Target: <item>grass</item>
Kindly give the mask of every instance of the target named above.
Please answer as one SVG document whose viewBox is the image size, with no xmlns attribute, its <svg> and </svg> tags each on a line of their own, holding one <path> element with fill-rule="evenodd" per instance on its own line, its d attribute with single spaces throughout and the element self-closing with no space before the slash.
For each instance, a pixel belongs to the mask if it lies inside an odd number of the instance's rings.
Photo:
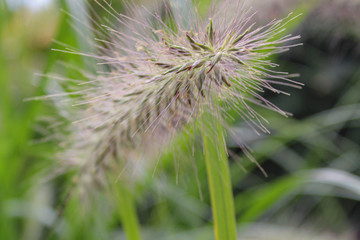
<svg viewBox="0 0 360 240">
<path fill-rule="evenodd" d="M 119 205 L 119 209 L 123 227 L 128 239 L 135 240 L 140 240 L 141 236 L 139 224 L 136 210 L 136 206 L 134 200 L 133 194 L 129 187 L 128 188 L 128 183 L 122 181 L 118 181 L 120 182 L 114 187 L 118 187 L 117 192 L 119 193 L 115 196 L 118 201 Z"/>
<path fill-rule="evenodd" d="M 203 146 L 204 152 L 211 199 L 212 212 L 214 221 L 214 225 L 215 239 L 232 240 L 236 240 L 236 226 L 234 204 L 230 174 L 224 134 L 224 130 L 221 123 L 215 116 L 220 113 L 216 106 L 211 109 L 207 109 L 200 124 L 201 124 L 201 132 L 203 140 Z M 216 113 L 214 115 L 210 114 L 209 111 Z"/>
<path fill-rule="evenodd" d="M 60 217 L 58 226 L 51 235 L 51 239 L 125 239 L 126 234 L 134 236 L 127 239 L 138 239 L 137 222 L 134 217 L 136 204 L 142 239 L 213 239 L 211 203 L 217 211 L 213 215 L 217 222 L 217 232 L 223 236 L 229 233 L 228 239 L 234 239 L 235 227 L 239 236 L 243 236 L 245 225 L 256 223 L 290 224 L 298 228 L 311 225 L 313 230 L 341 235 L 352 229 L 352 225 L 358 221 L 358 210 L 360 194 L 359 181 L 360 164 L 358 160 L 360 140 L 357 135 L 359 123 L 359 71 L 354 71 L 350 79 L 339 79 L 343 84 L 331 108 L 323 108 L 314 114 L 307 115 L 308 106 L 303 104 L 302 98 L 288 98 L 286 104 L 300 105 L 300 112 L 306 117 L 284 119 L 266 111 L 262 114 L 271 120 L 271 136 L 256 136 L 248 133 L 241 121 L 234 121 L 233 127 L 251 147 L 255 158 L 269 174 L 268 178 L 264 177 L 252 162 L 246 160 L 229 135 L 226 140 L 228 148 L 233 152 L 239 153 L 241 158 L 240 164 L 246 169 L 246 174 L 233 157 L 228 158 L 225 151 L 223 138 L 220 130 L 213 136 L 204 135 L 200 138 L 197 133 L 182 136 L 176 144 L 183 150 L 163 155 L 154 174 L 153 167 L 133 189 L 134 199 L 118 205 L 107 202 L 107 197 L 101 195 L 97 200 L 100 206 L 92 208 L 85 218 L 81 212 L 77 201 L 68 202 L 64 215 Z M 63 198 L 62 193 L 67 185 L 64 177 L 40 184 L 41 174 L 51 163 L 56 146 L 56 142 L 34 143 L 46 136 L 38 119 L 54 113 L 54 106 L 41 101 L 23 102 L 25 98 L 49 93 L 53 79 L 35 77 L 34 72 L 49 73 L 60 70 L 66 77 L 79 77 L 75 70 L 57 67 L 59 60 L 81 68 L 87 64 L 80 56 L 65 54 L 49 50 L 59 46 L 54 44 L 37 47 L 30 43 L 33 36 L 27 29 L 24 12 L 8 10 L 4 1 L 0 3 L 0 17 L 0 239 L 46 239 L 59 205 Z M 81 46 L 81 38 L 69 25 L 70 17 L 60 13 L 57 19 L 47 24 L 57 30 L 51 37 L 74 46 Z M 307 97 L 316 90 L 309 87 L 316 78 L 311 75 L 307 85 L 300 93 Z M 58 6 L 78 16 L 77 7 L 68 8 L 69 1 L 58 1 Z M 232 189 L 209 183 L 220 183 L 224 176 L 228 187 L 232 184 Z M 226 203 L 220 204 L 216 201 L 221 196 L 226 196 Z M 335 94 L 330 93 L 321 98 L 333 99 Z M 118 207 L 124 219 L 130 218 L 134 221 L 120 220 Z M 208 181 L 207 171 L 213 173 L 212 181 Z M 302 70 L 298 61 L 292 68 Z M 234 193 L 234 211 L 230 200 Z M 233 213 L 236 218 L 235 224 L 224 224 L 228 222 L 233 223 Z M 309 15 L 304 14 L 299 24 Z M 204 156 L 201 141 L 205 144 Z M 194 156 L 190 150 L 193 146 L 195 150 Z M 291 224 L 283 219 L 292 219 Z M 220 214 L 233 212 L 226 216 Z M 347 67 L 339 64 L 340 69 Z M 194 138 L 198 140 L 192 145 Z M 41 18 L 41 12 L 36 16 Z"/>
</svg>

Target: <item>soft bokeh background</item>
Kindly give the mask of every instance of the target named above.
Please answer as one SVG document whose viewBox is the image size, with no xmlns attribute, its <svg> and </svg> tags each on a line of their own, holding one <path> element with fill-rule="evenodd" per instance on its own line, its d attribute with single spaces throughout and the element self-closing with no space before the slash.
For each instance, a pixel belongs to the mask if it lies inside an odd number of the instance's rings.
<svg viewBox="0 0 360 240">
<path fill-rule="evenodd" d="M 286 16 L 291 11 L 304 14 L 289 26 L 289 32 L 301 33 L 303 45 L 281 55 L 275 60 L 281 63 L 281 70 L 300 74 L 299 81 L 306 84 L 303 90 L 287 89 L 292 97 L 267 94 L 268 98 L 283 109 L 293 113 L 294 117 L 285 119 L 274 113 L 262 110 L 262 114 L 270 121 L 271 135 L 256 135 L 239 120 L 232 127 L 252 149 L 252 153 L 268 174 L 267 179 L 256 166 L 243 156 L 241 151 L 230 137 L 228 141 L 229 148 L 234 155 L 230 158 L 236 213 L 239 226 L 239 239 L 360 239 L 360 128 L 360 2 L 355 0 L 296 1 L 292 0 L 258 0 L 249 2 L 258 13 L 257 19 L 259 23 Z M 0 0 L 0 239 L 124 239 L 119 214 L 111 208 L 105 198 L 99 198 L 97 206 L 88 209 L 87 217 L 83 218 L 77 202 L 67 201 L 64 213 L 60 218 L 57 213 L 65 199 L 68 181 L 66 175 L 48 180 L 43 178 L 52 166 L 57 145 L 51 140 L 52 132 L 48 125 L 52 118 L 57 118 L 56 102 L 28 101 L 23 99 L 59 91 L 59 86 L 54 79 L 40 75 L 55 72 L 65 77 L 76 78 L 76 73 L 63 64 L 85 68 L 87 63 L 82 57 L 56 52 L 50 48 L 60 48 L 53 40 L 81 48 L 81 36 L 71 27 L 73 23 L 70 17 L 61 12 L 61 8 L 75 16 L 83 14 L 70 0 Z M 204 166 L 200 149 L 195 155 L 197 169 L 195 173 L 188 148 L 189 139 L 179 139 L 182 152 L 164 154 L 155 173 L 150 171 L 134 190 L 144 239 L 213 239 L 211 224 L 211 213 Z M 119 12 L 123 11 L 121 1 L 113 0 L 112 4 Z M 200 0 L 200 12 L 205 11 L 210 1 Z M 102 16 L 107 14 L 90 1 Z M 144 4 L 151 6 L 151 0 Z"/>
</svg>

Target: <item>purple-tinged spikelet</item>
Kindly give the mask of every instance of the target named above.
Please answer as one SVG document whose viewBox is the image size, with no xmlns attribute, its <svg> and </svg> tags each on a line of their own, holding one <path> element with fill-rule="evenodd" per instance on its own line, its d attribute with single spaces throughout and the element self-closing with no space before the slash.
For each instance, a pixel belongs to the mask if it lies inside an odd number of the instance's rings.
<svg viewBox="0 0 360 240">
<path fill-rule="evenodd" d="M 151 155 L 155 145 L 177 132 L 185 125 L 197 118 L 202 112 L 204 107 L 222 102 L 222 106 L 236 110 L 253 128 L 267 132 L 261 116 L 251 108 L 251 104 L 261 105 L 285 115 L 285 113 L 261 96 L 261 92 L 268 90 L 278 93 L 284 93 L 273 86 L 279 84 L 296 87 L 300 84 L 289 79 L 290 75 L 273 69 L 278 66 L 268 58 L 298 44 L 289 43 L 300 37 L 283 34 L 285 25 L 292 19 L 290 15 L 283 20 L 274 20 L 262 27 L 254 27 L 252 20 L 253 15 L 238 1 L 225 1 L 213 7 L 211 16 L 204 22 L 194 13 L 190 12 L 188 17 L 175 16 L 170 7 L 165 7 L 166 15 L 172 19 L 172 24 L 166 23 L 160 13 L 151 14 L 146 10 L 130 6 L 131 17 L 116 13 L 106 1 L 99 3 L 117 21 L 111 26 L 102 26 L 98 42 L 96 59 L 100 65 L 106 65 L 106 71 L 99 72 L 86 84 L 82 84 L 76 101 L 80 106 L 74 118 L 77 122 L 70 126 L 71 137 L 64 143 L 64 151 L 61 156 L 67 166 L 80 166 L 85 174 L 91 181 L 104 179 L 108 170 L 121 172 L 123 168 L 135 163 L 130 162 L 140 154 Z"/>
</svg>

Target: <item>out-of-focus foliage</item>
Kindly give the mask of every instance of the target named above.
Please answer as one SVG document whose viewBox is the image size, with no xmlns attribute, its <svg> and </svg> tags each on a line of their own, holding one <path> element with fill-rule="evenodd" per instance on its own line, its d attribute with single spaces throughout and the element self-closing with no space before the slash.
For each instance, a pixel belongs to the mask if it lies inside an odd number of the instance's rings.
<svg viewBox="0 0 360 240">
<path fill-rule="evenodd" d="M 258 168 L 245 157 L 230 135 L 227 140 L 235 200 L 235 209 L 239 227 L 239 239 L 288 239 L 296 235 L 297 239 L 356 239 L 356 232 L 360 227 L 360 146 L 360 69 L 359 35 L 360 17 L 358 11 L 360 3 L 354 0 L 331 0 L 313 1 L 269 0 L 264 7 L 261 0 L 249 1 L 258 12 L 259 22 L 286 16 L 289 11 L 304 13 L 288 30 L 301 34 L 304 45 L 282 55 L 277 60 L 281 62 L 282 71 L 300 73 L 299 81 L 306 84 L 302 90 L 291 89 L 292 97 L 278 96 L 265 96 L 283 109 L 294 113 L 294 117 L 285 119 L 267 110 L 260 110 L 270 122 L 271 135 L 256 135 L 240 120 L 234 122 L 232 128 L 251 149 L 254 157 L 268 173 L 269 177 L 265 177 Z M 49 123 L 61 117 L 56 112 L 56 105 L 62 102 L 23 101 L 27 98 L 61 91 L 61 85 L 53 79 L 35 74 L 57 73 L 69 78 L 80 78 L 77 69 L 85 68 L 89 61 L 79 56 L 51 51 L 50 48 L 61 48 L 53 39 L 81 49 L 84 45 L 81 41 L 84 37 L 71 27 L 72 21 L 60 8 L 80 18 L 84 11 L 71 5 L 72 1 L 58 0 L 44 8 L 15 7 L 11 0 L 0 0 L 0 239 L 125 239 L 116 205 L 104 196 L 97 196 L 97 205 L 84 214 L 75 199 L 67 202 L 64 214 L 58 217 L 57 212 L 66 197 L 69 182 L 66 175 L 49 180 L 44 179 L 51 168 L 57 146 Z M 183 135 L 176 140 L 175 147 L 165 151 L 157 165 L 143 173 L 143 180 L 135 186 L 133 191 L 136 201 L 144 239 L 212 239 L 211 215 L 204 160 L 199 144 L 189 144 L 189 138 L 198 138 L 196 134 Z M 199 0 L 200 10 L 208 8 L 209 0 Z M 121 1 L 113 1 L 114 8 L 123 12 Z M 99 14 L 105 14 L 96 4 L 92 4 Z"/>
</svg>

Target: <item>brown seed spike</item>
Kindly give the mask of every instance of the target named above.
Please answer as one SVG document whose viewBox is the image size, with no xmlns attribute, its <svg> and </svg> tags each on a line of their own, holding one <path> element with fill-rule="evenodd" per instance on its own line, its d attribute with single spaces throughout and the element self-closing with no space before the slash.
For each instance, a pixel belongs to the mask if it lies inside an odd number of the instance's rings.
<svg viewBox="0 0 360 240">
<path fill-rule="evenodd" d="M 213 71 L 214 71 L 214 77 L 213 75 L 212 79 L 215 83 L 216 85 L 220 86 L 222 85 L 221 74 L 219 70 L 219 68 L 215 67 Z"/>
<path fill-rule="evenodd" d="M 169 49 L 172 54 L 180 56 L 191 56 L 191 53 L 185 48 L 180 46 L 169 44 L 168 42 L 164 41 L 164 43 Z"/>
<path fill-rule="evenodd" d="M 182 66 L 180 68 L 176 73 L 179 73 L 189 69 L 189 67 L 190 67 L 194 64 L 191 62 L 187 62 L 189 63 L 186 63 Z"/>
<path fill-rule="evenodd" d="M 208 27 L 207 30 L 208 40 L 211 45 L 212 46 L 213 46 L 214 36 L 213 27 L 213 23 L 212 18 L 210 18 L 210 22 Z"/>
<path fill-rule="evenodd" d="M 205 97 L 202 87 L 203 87 L 203 84 L 206 78 L 205 69 L 205 68 L 200 72 L 199 77 L 195 83 L 196 87 L 197 87 L 201 94 L 201 96 Z"/>
<path fill-rule="evenodd" d="M 192 105 L 192 103 L 191 99 L 193 95 L 191 89 L 190 83 L 189 80 L 186 86 L 186 90 L 188 99 L 188 103 L 191 108 Z"/>
<path fill-rule="evenodd" d="M 175 66 L 173 66 L 173 65 L 160 62 L 155 62 L 154 64 L 157 66 L 167 69 L 169 69 Z"/>
<path fill-rule="evenodd" d="M 177 99 L 179 96 L 180 92 L 180 88 L 182 84 L 181 80 L 180 82 L 179 80 L 176 84 L 175 90 L 174 93 L 174 97 Z"/>
<path fill-rule="evenodd" d="M 200 50 L 200 49 L 196 44 L 194 40 L 187 31 L 186 33 L 186 37 L 189 42 L 191 46 L 194 50 Z"/>
<path fill-rule="evenodd" d="M 208 71 L 207 73 L 209 73 L 214 67 L 221 59 L 222 55 L 222 52 L 218 52 L 215 56 L 213 60 L 210 65 L 211 67 Z"/>
<path fill-rule="evenodd" d="M 232 86 L 230 82 L 229 83 L 224 75 L 221 75 L 221 80 L 229 87 L 231 87 Z"/>
<path fill-rule="evenodd" d="M 165 75 L 171 73 L 178 70 L 180 67 L 178 66 L 175 67 L 170 69 L 164 73 L 162 74 Z"/>
<path fill-rule="evenodd" d="M 206 63 L 206 60 L 199 60 L 195 62 L 194 62 L 190 69 L 190 70 L 193 69 L 198 68 L 202 66 Z"/>
</svg>

